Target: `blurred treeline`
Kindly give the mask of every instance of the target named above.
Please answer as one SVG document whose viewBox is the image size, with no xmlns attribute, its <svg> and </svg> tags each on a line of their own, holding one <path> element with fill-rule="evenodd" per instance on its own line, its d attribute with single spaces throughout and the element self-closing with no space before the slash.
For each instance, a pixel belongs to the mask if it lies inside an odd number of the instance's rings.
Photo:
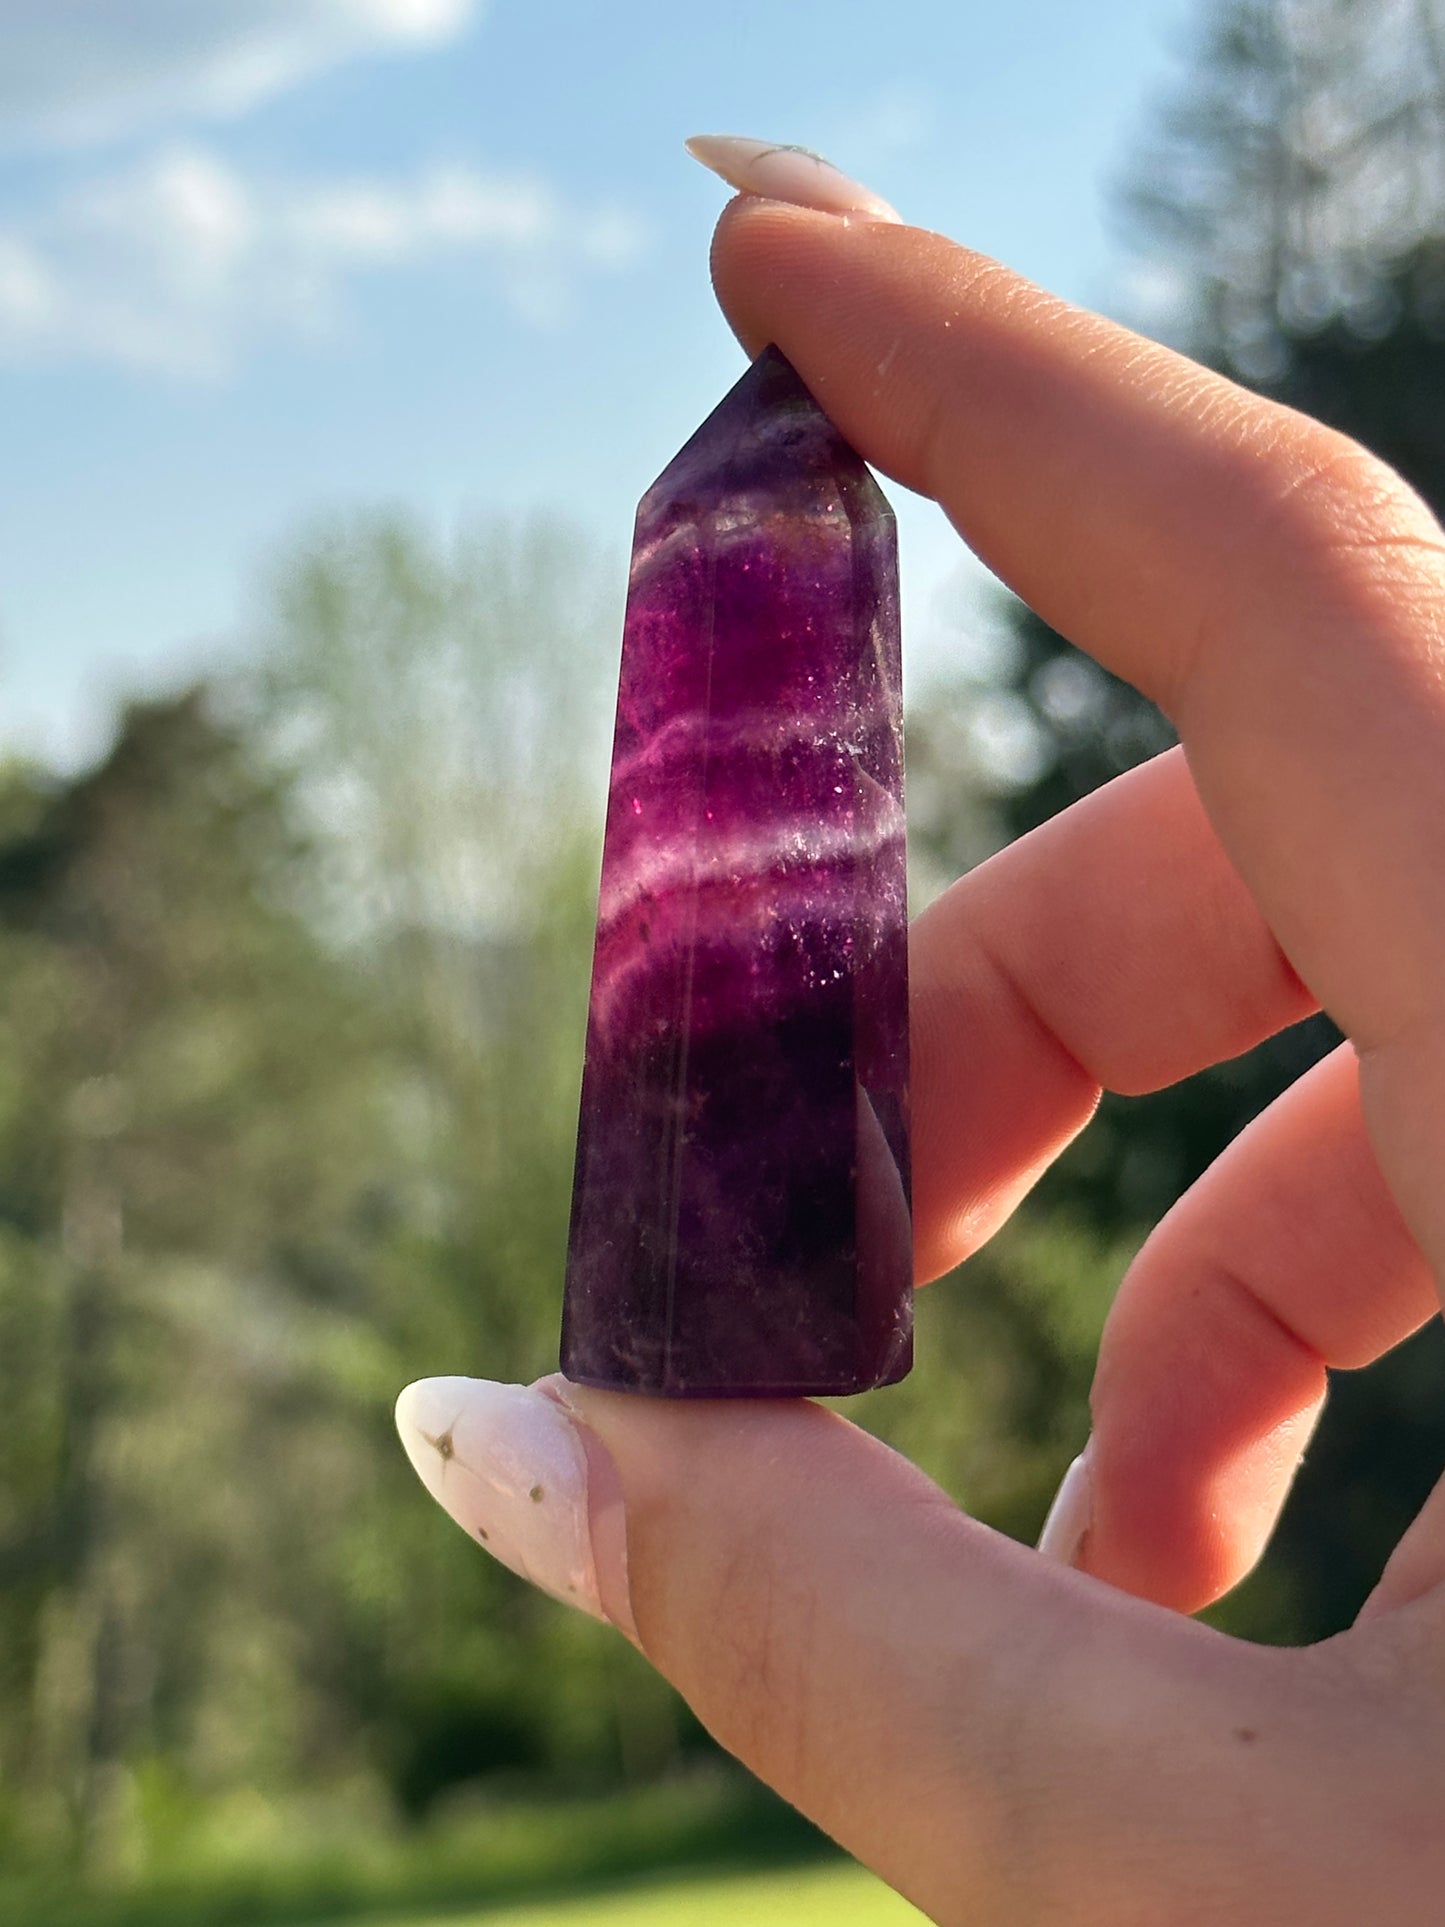
<svg viewBox="0 0 1445 1927">
<path fill-rule="evenodd" d="M 179 1866 L 240 1867 L 497 1803 L 533 1791 L 576 1797 L 711 1772 L 705 1735 L 619 1639 L 533 1595 L 483 1558 L 421 1496 L 391 1433 L 390 1401 L 409 1376 L 443 1369 L 525 1379 L 553 1366 L 622 570 L 562 526 L 492 525 L 443 546 L 397 515 L 373 515 L 311 532 L 276 569 L 263 643 L 244 675 L 127 710 L 108 754 L 79 777 L 13 765 L 0 786 L 0 1859 L 123 1882 Z M 1183 345 L 1248 382 L 1335 420 L 1394 460 L 1438 506 L 1445 491 L 1445 42 L 1433 3 L 1249 0 L 1216 8 L 1192 78 L 1136 171 L 1130 229 Z M 1112 1290 L 1147 1226 L 1249 1117 L 1330 1040 L 1323 1019 L 1178 1089 L 1105 1110 L 993 1246 L 921 1300 L 919 1371 L 854 1408 L 996 1526 L 1031 1537 L 1066 1460 L 1083 1440 L 1092 1352 Z M 1016 605 L 1001 605 L 988 666 L 918 692 L 910 744 L 913 856 L 926 889 L 1170 740 L 1163 720 Z M 1340 1386 L 1273 1554 L 1221 1616 L 1254 1637 L 1313 1638 L 1346 1622 L 1445 1455 L 1440 1334 Z"/>
</svg>

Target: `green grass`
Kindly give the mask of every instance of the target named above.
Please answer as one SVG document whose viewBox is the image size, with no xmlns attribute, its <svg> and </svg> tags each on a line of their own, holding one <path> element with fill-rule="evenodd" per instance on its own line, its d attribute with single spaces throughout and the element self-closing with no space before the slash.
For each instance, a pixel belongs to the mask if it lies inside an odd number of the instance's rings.
<svg viewBox="0 0 1445 1927">
<path fill-rule="evenodd" d="M 591 1800 L 483 1800 L 419 1829 L 358 1828 L 353 1817 L 328 1818 L 325 1805 L 280 1801 L 248 1830 L 221 1814 L 212 1825 L 181 1837 L 137 1876 L 87 1888 L 57 1872 L 0 1868 L 0 1920 L 68 1927 L 390 1927 L 409 1920 L 435 1927 L 476 1922 L 630 1920 L 614 1908 L 647 1905 L 646 1919 L 670 1920 L 651 1911 L 653 1899 L 673 1882 L 686 1899 L 751 1892 L 745 1881 L 756 1880 L 786 1911 L 759 1919 L 790 1919 L 790 1881 L 805 1895 L 813 1878 L 853 1873 L 798 1814 L 740 1774 L 700 1773 L 690 1778 Z M 860 1925 L 900 1918 L 895 1911 L 857 1915 Z M 752 1917 L 745 1910 L 730 1917 L 744 1927 Z"/>
<path fill-rule="evenodd" d="M 828 1866 L 750 1876 L 720 1877 L 635 1886 L 594 1899 L 576 1899 L 467 1914 L 409 1916 L 376 1923 L 376 1927 L 905 1927 L 925 1921 L 923 1915 L 863 1870 L 853 1866 Z"/>
</svg>

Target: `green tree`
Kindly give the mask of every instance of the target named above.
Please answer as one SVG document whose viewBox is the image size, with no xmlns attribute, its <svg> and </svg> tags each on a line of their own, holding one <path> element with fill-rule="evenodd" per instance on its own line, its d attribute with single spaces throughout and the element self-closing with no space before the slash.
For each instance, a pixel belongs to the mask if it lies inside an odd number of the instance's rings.
<svg viewBox="0 0 1445 1927">
<path fill-rule="evenodd" d="M 344 1088 L 359 1059 L 345 1044 L 361 1013 L 284 897 L 296 856 L 270 778 L 196 693 L 129 711 L 112 751 L 94 771 L 67 785 L 34 784 L 0 851 L 0 964 L 8 987 L 0 1027 L 5 1100 L 0 1116 L 0 1310 L 7 1409 L 24 1420 L 4 1428 L 6 1528 L 7 1781 L 27 1790 L 28 1819 L 93 1867 L 113 1866 L 128 1850 L 138 1760 L 171 1747 L 205 1773 L 207 1749 L 265 1749 L 254 1725 L 240 1738 L 240 1702 L 276 1682 L 238 1670 L 239 1645 L 217 1636 L 247 1611 L 263 1624 L 275 1576 L 272 1562 L 251 1557 L 281 1530 L 260 1464 L 236 1477 L 250 1455 L 285 1457 L 294 1440 L 267 1419 L 287 1352 L 323 1341 L 324 1311 L 295 1292 L 294 1254 L 307 1253 L 314 1273 L 345 1266 L 348 1216 L 369 1166 L 365 1090 Z M 303 1726 L 314 1711 L 301 1695 L 292 1703 Z M 316 1074 L 328 1055 L 343 1074 Z"/>
<path fill-rule="evenodd" d="M 396 1120 L 396 1213 L 375 1273 L 375 1315 L 404 1376 L 462 1370 L 525 1380 L 555 1367 L 596 887 L 619 603 L 603 565 L 573 530 L 549 521 L 481 526 L 443 545 L 395 514 L 357 516 L 314 534 L 280 570 L 257 724 L 293 776 L 298 804 L 318 849 L 322 921 L 364 985 L 380 1026 Z M 556 1775 L 648 1775 L 673 1756 L 686 1728 L 672 1695 L 600 1629 L 564 1617 L 469 1552 L 409 1491 L 406 1518 L 373 1543 L 366 1582 L 386 1604 L 388 1704 L 378 1710 L 377 1739 L 402 1798 L 418 1809 L 459 1780 L 547 1763 Z"/>
<path fill-rule="evenodd" d="M 529 1377 L 554 1364 L 592 919 L 597 845 L 576 802 L 581 783 L 600 796 L 606 727 L 595 567 L 565 531 L 487 528 L 446 551 L 390 518 L 365 518 L 315 537 L 280 573 L 264 665 L 226 688 L 132 708 L 98 766 L 70 781 L 12 770 L 0 792 L 0 1394 L 0 1832 L 105 1875 L 198 1830 L 221 1845 L 236 1814 L 282 1841 L 286 1812 L 422 1810 L 457 1783 L 540 1769 L 571 1785 L 655 1773 L 689 1731 L 668 1691 L 603 1629 L 556 1612 L 481 1559 L 419 1495 L 391 1431 L 390 1402 L 407 1377 L 445 1369 Z"/>
</svg>

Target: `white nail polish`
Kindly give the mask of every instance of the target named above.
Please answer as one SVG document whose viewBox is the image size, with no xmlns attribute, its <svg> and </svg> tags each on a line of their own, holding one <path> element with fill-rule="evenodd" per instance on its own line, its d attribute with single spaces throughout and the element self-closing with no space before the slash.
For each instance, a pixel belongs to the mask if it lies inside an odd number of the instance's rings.
<svg viewBox="0 0 1445 1927">
<path fill-rule="evenodd" d="M 396 1404 L 396 1425 L 411 1463 L 433 1497 L 467 1533 L 507 1567 L 552 1596 L 600 1618 L 606 1618 L 594 1560 L 589 1519 L 587 1454 L 577 1427 L 559 1404 L 535 1388 L 459 1377 L 424 1379 L 405 1388 Z"/>
<path fill-rule="evenodd" d="M 873 222 L 898 223 L 901 219 L 890 205 L 809 149 L 736 136 L 694 136 L 685 143 L 690 154 L 740 191 L 824 212 L 860 215 Z"/>
<path fill-rule="evenodd" d="M 1038 1542 L 1038 1551 L 1046 1557 L 1066 1565 L 1074 1564 L 1090 1523 L 1092 1508 L 1092 1485 L 1090 1461 L 1090 1444 L 1086 1443 L 1084 1450 L 1072 1461 L 1065 1474 L 1045 1520 Z"/>
</svg>

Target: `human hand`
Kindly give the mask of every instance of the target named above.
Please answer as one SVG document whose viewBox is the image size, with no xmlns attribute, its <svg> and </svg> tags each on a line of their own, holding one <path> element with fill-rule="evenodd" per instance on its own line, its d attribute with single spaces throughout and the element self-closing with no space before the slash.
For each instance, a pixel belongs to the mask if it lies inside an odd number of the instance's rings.
<svg viewBox="0 0 1445 1927">
<path fill-rule="evenodd" d="M 703 156 L 748 190 L 723 214 L 713 260 L 720 299 L 748 350 L 776 341 L 848 439 L 882 471 L 938 499 L 980 556 L 1052 625 L 1160 704 L 1183 746 L 1110 785 L 960 881 L 916 921 L 912 935 L 915 1231 L 920 1280 L 976 1250 L 1089 1116 L 1101 1090 L 1145 1092 L 1231 1056 L 1323 1004 L 1350 1040 L 1269 1107 L 1155 1229 L 1124 1281 L 1102 1341 L 1086 1465 L 1070 1477 L 1042 1559 L 967 1518 L 914 1467 L 839 1417 L 807 1403 L 670 1403 L 546 1382 L 533 1389 L 431 1379 L 403 1394 L 398 1419 L 417 1470 L 458 1521 L 529 1578 L 620 1626 L 727 1747 L 940 1923 L 1438 1923 L 1445 1880 L 1445 1486 L 1435 1491 L 1351 1632 L 1302 1652 L 1250 1647 L 1185 1618 L 1247 1572 L 1267 1538 L 1324 1395 L 1326 1365 L 1363 1365 L 1439 1310 L 1445 1222 L 1445 536 L 1400 479 L 1351 442 L 921 231 L 811 159 L 740 142 Z"/>
</svg>

